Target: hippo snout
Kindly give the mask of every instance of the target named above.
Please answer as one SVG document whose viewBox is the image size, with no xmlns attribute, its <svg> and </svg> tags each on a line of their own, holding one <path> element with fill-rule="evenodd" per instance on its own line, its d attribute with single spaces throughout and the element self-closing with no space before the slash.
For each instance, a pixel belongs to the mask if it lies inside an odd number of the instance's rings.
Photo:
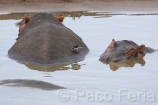
<svg viewBox="0 0 158 105">
<path fill-rule="evenodd" d="M 102 54 L 99 59 L 99 61 L 104 62 L 110 62 L 110 61 L 109 57 L 104 54 Z"/>
</svg>

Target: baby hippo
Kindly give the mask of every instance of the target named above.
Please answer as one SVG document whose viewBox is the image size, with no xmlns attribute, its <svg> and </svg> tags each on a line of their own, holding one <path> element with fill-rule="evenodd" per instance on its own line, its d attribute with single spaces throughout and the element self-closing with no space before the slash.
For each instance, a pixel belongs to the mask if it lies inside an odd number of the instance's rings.
<svg viewBox="0 0 158 105">
<path fill-rule="evenodd" d="M 118 62 L 134 58 L 142 58 L 148 53 L 153 53 L 155 50 L 156 52 L 156 50 L 149 47 L 147 47 L 144 45 L 140 45 L 140 46 L 133 42 L 134 41 L 124 40 L 120 41 L 116 41 L 113 39 L 111 43 L 102 55 L 101 55 L 99 60 L 102 62 L 116 62 L 114 63 Z"/>
</svg>

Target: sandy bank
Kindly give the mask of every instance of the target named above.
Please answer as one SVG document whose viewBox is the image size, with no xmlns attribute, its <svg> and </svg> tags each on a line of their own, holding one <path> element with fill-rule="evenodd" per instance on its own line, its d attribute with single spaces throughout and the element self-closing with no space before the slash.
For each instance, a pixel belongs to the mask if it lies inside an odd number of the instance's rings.
<svg viewBox="0 0 158 105">
<path fill-rule="evenodd" d="M 46 12 L 61 11 L 158 11 L 158 0 L 97 0 L 99 1 L 95 0 L 59 0 L 52 2 L 54 1 L 48 0 L 41 0 L 43 1 L 36 0 L 32 0 L 32 2 L 28 2 L 31 0 L 17 0 L 17 2 L 9 2 L 7 3 L 8 0 L 0 0 L 0 13 L 11 12 L 43 12 L 48 11 Z M 68 1 L 70 2 L 67 2 Z"/>
</svg>

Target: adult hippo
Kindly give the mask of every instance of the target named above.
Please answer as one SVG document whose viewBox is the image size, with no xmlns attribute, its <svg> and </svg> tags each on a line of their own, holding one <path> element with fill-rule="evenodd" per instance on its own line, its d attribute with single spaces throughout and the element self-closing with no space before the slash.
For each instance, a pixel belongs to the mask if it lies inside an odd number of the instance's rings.
<svg viewBox="0 0 158 105">
<path fill-rule="evenodd" d="M 85 44 L 79 36 L 77 35 L 71 30 L 65 26 L 61 23 L 64 19 L 63 16 L 56 17 L 51 14 L 47 13 L 38 13 L 32 16 L 25 16 L 21 22 L 19 22 L 19 32 L 18 37 L 16 42 L 11 48 L 8 52 L 8 56 L 12 59 L 22 62 L 26 62 L 38 64 L 45 64 L 43 65 L 52 64 L 50 65 L 57 64 L 70 63 L 77 62 L 83 60 L 89 51 L 88 47 Z"/>
<path fill-rule="evenodd" d="M 144 45 L 140 45 L 140 46 L 133 42 L 134 41 L 124 40 L 120 41 L 116 41 L 113 39 L 111 43 L 103 54 L 101 55 L 99 60 L 103 62 L 116 62 L 114 63 L 126 60 L 133 58 L 142 58 L 148 53 L 153 53 L 155 50 L 156 52 L 156 50 L 149 47 L 147 47 Z"/>
</svg>

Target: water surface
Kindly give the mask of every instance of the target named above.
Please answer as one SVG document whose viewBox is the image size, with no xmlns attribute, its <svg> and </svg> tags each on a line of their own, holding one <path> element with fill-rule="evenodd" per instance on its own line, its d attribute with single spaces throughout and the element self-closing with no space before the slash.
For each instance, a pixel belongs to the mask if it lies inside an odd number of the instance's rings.
<svg viewBox="0 0 158 105">
<path fill-rule="evenodd" d="M 125 12 L 115 13 L 103 12 L 95 13 L 91 13 L 88 15 L 82 15 L 82 11 L 80 17 L 75 16 L 67 15 L 63 23 L 63 24 L 71 29 L 82 38 L 87 45 L 89 47 L 90 51 L 84 61 L 79 62 L 75 64 L 65 65 L 54 67 L 42 68 L 32 65 L 19 63 L 13 60 L 8 58 L 7 52 L 15 42 L 18 35 L 18 28 L 14 24 L 20 20 L 20 18 L 9 18 L 0 20 L 0 63 L 1 67 L 0 72 L 0 80 L 8 80 L 6 79 L 14 80 L 18 79 L 23 80 L 27 80 L 42 81 L 66 88 L 64 91 L 63 95 L 60 96 L 62 89 L 50 91 L 40 89 L 40 88 L 20 86 L 18 87 L 14 87 L 0 86 L 0 105 L 7 105 L 11 104 L 22 105 L 20 104 L 26 105 L 30 104 L 37 105 L 49 105 L 56 104 L 60 105 L 81 104 L 87 105 L 88 104 L 96 104 L 94 105 L 103 104 L 125 105 L 138 104 L 142 104 L 149 105 L 147 104 L 157 105 L 158 101 L 158 75 L 157 77 L 158 71 L 157 67 L 158 61 L 158 52 L 151 54 L 146 55 L 143 60 L 143 64 L 139 63 L 133 63 L 134 66 L 126 67 L 123 63 L 122 66 L 114 70 L 111 69 L 109 65 L 104 64 L 98 60 L 100 55 L 102 54 L 110 43 L 113 37 L 116 40 L 131 40 L 135 42 L 140 45 L 144 44 L 149 47 L 157 49 L 158 47 L 158 28 L 158 15 L 154 13 L 150 13 L 146 12 L 144 15 L 142 12 L 131 13 L 133 12 Z M 129 98 L 129 94 L 133 93 L 132 96 L 137 98 Z M 152 94 L 154 94 L 154 102 L 152 99 Z M 119 94 L 126 94 L 122 96 Z"/>
</svg>

